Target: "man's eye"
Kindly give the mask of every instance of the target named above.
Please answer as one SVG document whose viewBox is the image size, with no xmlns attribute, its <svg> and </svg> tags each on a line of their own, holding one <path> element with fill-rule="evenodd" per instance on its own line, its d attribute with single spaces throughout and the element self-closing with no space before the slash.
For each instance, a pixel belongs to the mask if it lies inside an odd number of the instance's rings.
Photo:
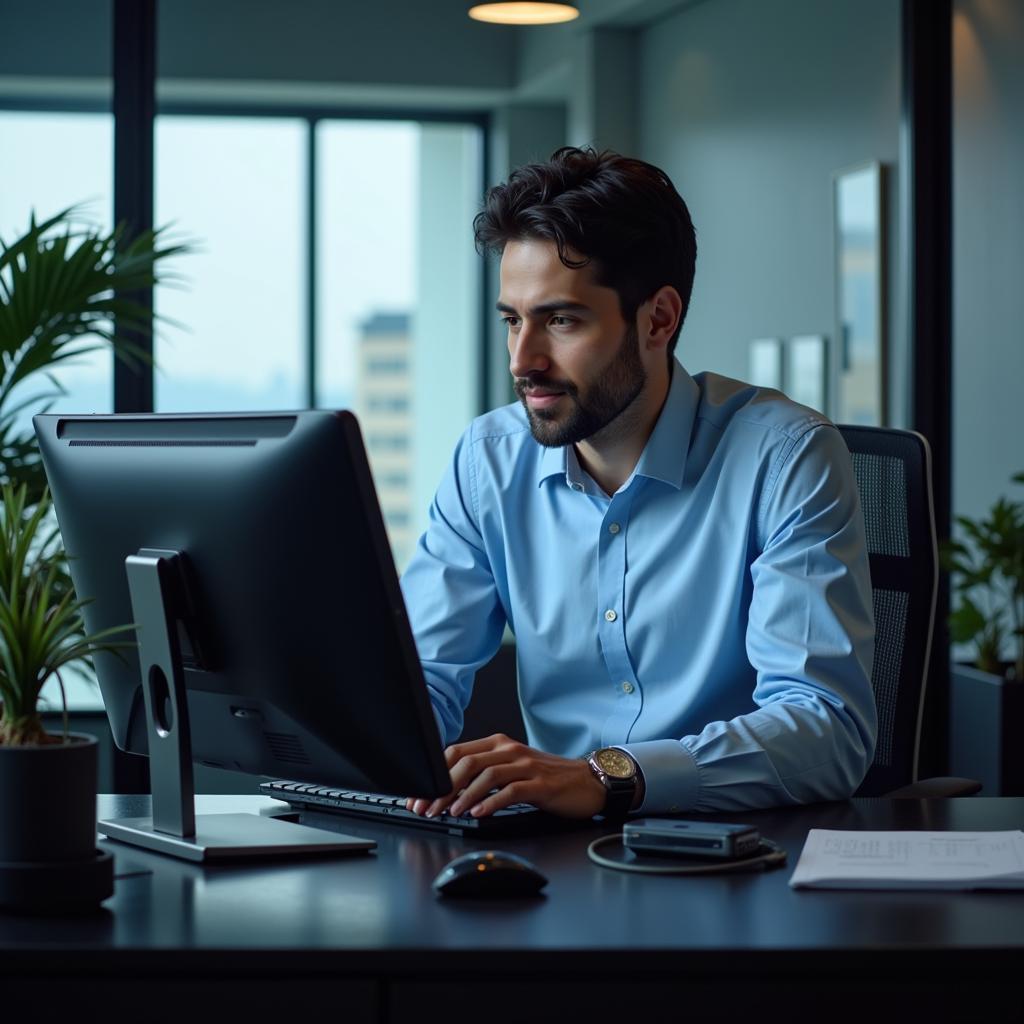
<svg viewBox="0 0 1024 1024">
<path fill-rule="evenodd" d="M 551 318 L 551 324 L 554 326 L 571 326 L 575 321 L 569 317 L 560 315 L 556 315 Z"/>
<path fill-rule="evenodd" d="M 519 325 L 519 318 L 514 316 L 501 316 L 501 322 L 508 328 L 512 328 Z"/>
</svg>

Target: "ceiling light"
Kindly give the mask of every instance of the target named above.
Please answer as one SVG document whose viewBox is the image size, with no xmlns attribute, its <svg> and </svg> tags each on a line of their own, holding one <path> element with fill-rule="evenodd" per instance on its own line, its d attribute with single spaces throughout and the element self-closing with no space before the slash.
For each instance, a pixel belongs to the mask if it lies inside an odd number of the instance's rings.
<svg viewBox="0 0 1024 1024">
<path fill-rule="evenodd" d="M 487 2 L 475 3 L 469 10 L 469 16 L 475 20 L 492 23 L 517 25 L 554 24 L 573 20 L 579 16 L 579 10 L 570 3 L 556 2 L 552 0 L 528 0 L 528 2 L 506 2 Z"/>
</svg>

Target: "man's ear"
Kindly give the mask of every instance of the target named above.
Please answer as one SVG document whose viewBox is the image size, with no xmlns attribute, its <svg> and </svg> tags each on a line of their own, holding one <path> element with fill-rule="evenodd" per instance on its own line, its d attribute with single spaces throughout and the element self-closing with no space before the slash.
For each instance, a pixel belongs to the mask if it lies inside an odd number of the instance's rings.
<svg viewBox="0 0 1024 1024">
<path fill-rule="evenodd" d="M 667 348 L 669 342 L 678 327 L 682 313 L 682 300 L 677 290 L 672 285 L 665 285 L 658 289 L 641 307 L 647 314 L 641 326 L 641 338 L 648 349 L 654 350 Z"/>
</svg>

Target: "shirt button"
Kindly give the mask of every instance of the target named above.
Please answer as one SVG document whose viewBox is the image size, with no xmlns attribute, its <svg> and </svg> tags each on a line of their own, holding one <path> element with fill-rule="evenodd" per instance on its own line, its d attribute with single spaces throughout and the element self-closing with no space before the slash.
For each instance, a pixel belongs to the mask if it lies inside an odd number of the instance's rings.
<svg viewBox="0 0 1024 1024">
<path fill-rule="evenodd" d="M 582 484 L 578 482 L 574 482 L 570 485 L 573 490 L 578 492 L 583 491 L 584 488 Z"/>
<path fill-rule="evenodd" d="M 627 694 L 631 694 L 634 690 L 633 684 L 629 681 L 624 681 L 621 685 L 622 690 Z"/>
<path fill-rule="evenodd" d="M 617 613 L 612 609 L 608 609 L 604 614 L 605 619 L 609 622 L 614 622 L 617 618 Z"/>
<path fill-rule="evenodd" d="M 614 522 L 609 525 L 608 529 L 610 533 L 614 535 L 619 533 L 621 528 L 617 522 Z"/>
</svg>

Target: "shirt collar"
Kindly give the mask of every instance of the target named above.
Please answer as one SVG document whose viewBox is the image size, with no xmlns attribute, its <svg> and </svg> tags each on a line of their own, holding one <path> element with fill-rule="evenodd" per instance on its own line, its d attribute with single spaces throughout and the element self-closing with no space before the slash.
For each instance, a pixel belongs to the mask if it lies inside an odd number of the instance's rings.
<svg viewBox="0 0 1024 1024">
<path fill-rule="evenodd" d="M 685 464 L 700 398 L 700 388 L 679 362 L 674 360 L 669 392 L 653 431 L 642 453 L 633 475 L 657 479 L 678 489 L 682 486 Z"/>
<path fill-rule="evenodd" d="M 538 486 L 545 480 L 554 475 L 562 475 L 566 480 L 567 484 L 571 485 L 568 474 L 567 446 L 557 447 L 541 446 L 541 453 L 538 463 L 537 481 Z"/>
<path fill-rule="evenodd" d="M 630 478 L 642 476 L 660 480 L 678 489 L 682 486 L 684 468 L 700 396 L 698 385 L 678 361 L 674 359 L 669 391 L 653 431 Z M 561 475 L 570 487 L 579 480 L 580 471 L 576 458 L 569 459 L 569 446 L 557 447 L 543 447 L 538 462 L 537 485 L 552 476 Z"/>
</svg>

